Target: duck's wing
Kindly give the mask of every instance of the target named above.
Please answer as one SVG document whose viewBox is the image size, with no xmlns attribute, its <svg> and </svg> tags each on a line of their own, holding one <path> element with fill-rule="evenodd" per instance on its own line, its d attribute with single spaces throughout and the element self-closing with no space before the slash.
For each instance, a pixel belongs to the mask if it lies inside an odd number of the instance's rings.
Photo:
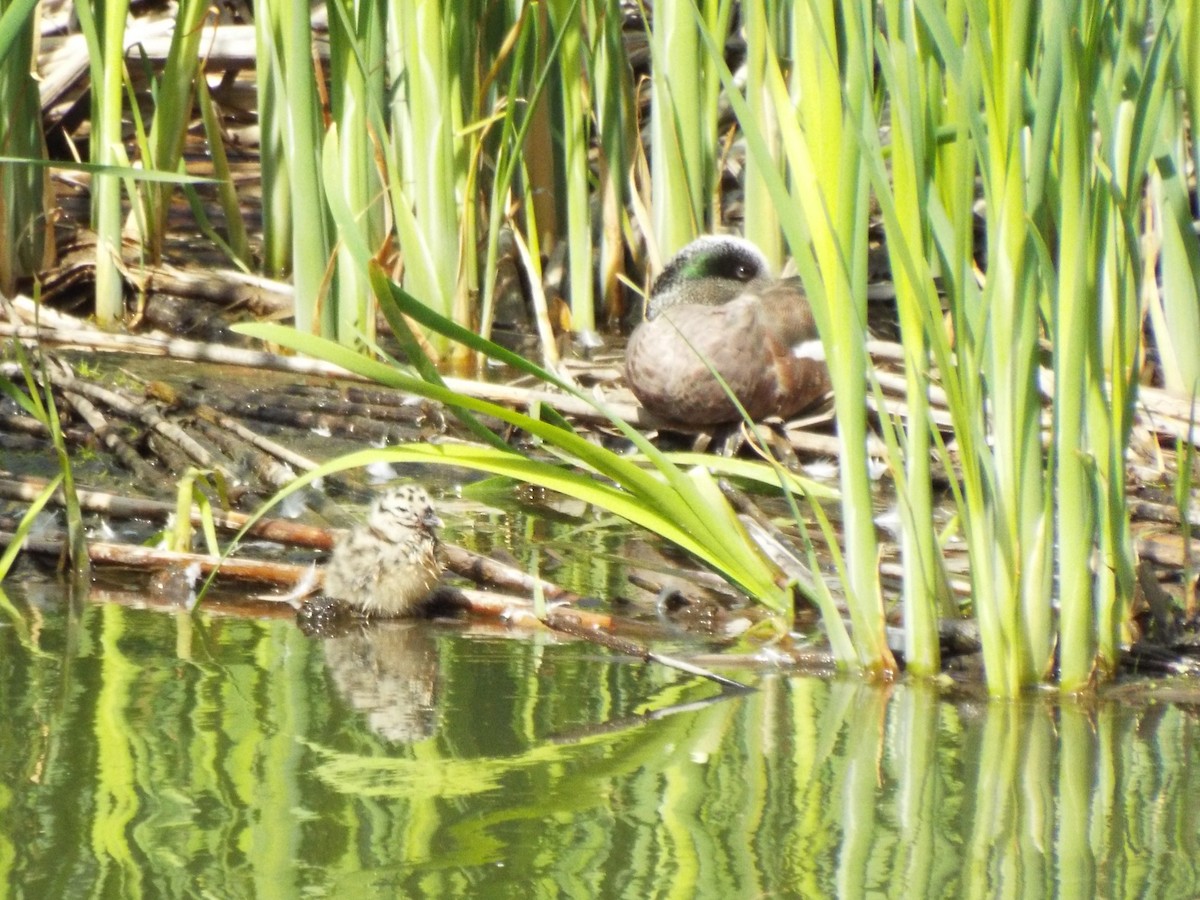
<svg viewBox="0 0 1200 900">
<path fill-rule="evenodd" d="M 650 413 L 676 427 L 692 430 L 735 421 L 741 416 L 726 392 L 726 385 L 754 419 L 771 414 L 774 393 L 767 356 L 770 337 L 765 331 L 759 299 L 748 295 L 719 306 L 703 306 L 684 304 L 664 310 L 660 316 L 637 327 L 627 347 L 626 372 L 631 389 Z M 721 380 L 713 375 L 713 368 L 720 374 Z"/>
</svg>

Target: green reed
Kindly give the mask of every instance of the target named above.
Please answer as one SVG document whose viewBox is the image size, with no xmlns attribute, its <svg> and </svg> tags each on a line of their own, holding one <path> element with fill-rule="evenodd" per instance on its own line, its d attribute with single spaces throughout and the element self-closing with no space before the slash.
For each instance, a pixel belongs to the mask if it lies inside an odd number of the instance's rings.
<svg viewBox="0 0 1200 900">
<path fill-rule="evenodd" d="M 899 504 L 903 577 L 902 595 L 905 618 L 905 657 L 910 671 L 927 675 L 940 671 L 937 616 L 954 612 L 945 587 L 944 564 L 934 527 L 931 458 L 933 442 L 929 422 L 930 369 L 933 362 L 929 333 L 940 326 L 940 306 L 934 279 L 933 245 L 930 222 L 924 214 L 935 188 L 927 162 L 936 149 L 937 107 L 923 102 L 941 84 L 909 5 L 891 1 L 882 7 L 889 40 L 876 51 L 882 81 L 888 92 L 892 132 L 889 191 L 882 150 L 872 132 L 865 134 L 872 177 L 888 231 L 888 246 L 899 322 L 904 336 L 906 392 L 909 421 L 917 424 L 903 431 L 904 446 L 895 445 L 896 430 L 884 427 L 890 440 Z"/>
<path fill-rule="evenodd" d="M 0 127 L 0 156 L 38 158 L 45 156 L 37 84 L 32 74 L 34 35 L 29 23 L 36 20 L 34 13 L 35 2 L 0 2 L 0 97 L 4 98 L 8 113 Z M 0 168 L 0 293 L 12 295 L 17 279 L 49 266 L 54 256 L 54 246 L 46 211 L 49 206 L 49 181 L 45 170 L 2 164 Z"/>
<path fill-rule="evenodd" d="M 1055 673 L 1064 690 L 1077 690 L 1115 670 L 1119 633 L 1133 595 L 1133 562 L 1123 471 L 1141 360 L 1139 286 L 1145 266 L 1138 240 L 1140 203 L 1161 118 L 1166 30 L 1144 48 L 1129 37 L 1144 34 L 1148 4 L 999 5 L 888 3 L 887 62 L 883 67 L 893 128 L 891 187 L 879 162 L 875 176 L 896 280 L 911 385 L 930 353 L 950 402 L 956 455 L 942 454 L 943 463 L 959 472 L 955 487 L 970 563 L 972 605 L 980 624 L 990 691 L 1007 695 Z M 987 232 L 983 271 L 977 272 L 972 213 L 979 178 Z M 953 344 L 930 302 L 929 271 L 940 273 L 953 328 Z M 921 322 L 905 314 L 905 294 L 914 279 L 925 295 Z M 1041 443 L 1044 393 L 1052 393 L 1049 447 Z M 912 437 L 923 426 L 910 409 L 908 466 L 914 465 Z M 912 198 L 912 175 L 929 178 Z M 1050 369 L 1044 367 L 1044 339 L 1050 342 Z"/>
<path fill-rule="evenodd" d="M 775 50 L 769 41 L 762 77 L 776 115 L 790 186 L 771 162 L 774 156 L 766 135 L 756 126 L 749 106 L 733 85 L 732 76 L 722 61 L 716 34 L 704 33 L 709 55 L 717 67 L 746 137 L 748 159 L 754 161 L 780 215 L 783 231 L 804 283 L 825 348 L 835 395 L 835 413 L 841 440 L 842 527 L 845 545 L 843 588 L 853 627 L 854 658 L 842 657 L 841 662 L 881 674 L 895 671 L 895 661 L 887 644 L 867 453 L 866 390 L 866 242 L 868 182 L 860 139 L 872 114 L 871 69 L 872 3 L 841 5 L 843 32 L 838 32 L 833 4 L 800 4 L 790 11 L 795 19 L 785 33 L 810 36 L 804 52 L 792 47 L 794 101 Z"/>
<path fill-rule="evenodd" d="M 457 266 L 461 265 L 460 241 L 467 236 L 460 234 L 455 193 L 465 173 L 456 164 L 463 118 L 461 107 L 455 107 L 457 81 L 452 79 L 447 60 L 454 55 L 449 47 L 444 4 L 430 0 L 414 3 L 397 0 L 389 10 L 400 39 L 392 48 L 391 59 L 396 87 L 393 105 L 393 138 L 399 163 L 391 178 L 394 204 L 404 218 L 411 204 L 411 234 L 401 233 L 401 247 L 404 253 L 405 286 L 447 317 L 453 313 Z"/>
<path fill-rule="evenodd" d="M 760 164 L 779 171 L 781 160 L 777 111 L 767 88 L 768 68 L 772 63 L 767 51 L 771 46 L 777 55 L 786 55 L 786 36 L 778 21 L 771 21 L 771 11 L 766 3 L 750 3 L 743 6 L 744 26 L 747 46 L 746 101 L 748 117 L 744 125 L 760 133 L 769 151 L 768 158 L 760 159 L 752 155 L 747 159 L 743 185 L 745 217 L 744 236 L 758 246 L 772 265 L 778 269 L 783 264 L 783 244 L 778 212 L 766 182 L 757 170 Z"/>
<path fill-rule="evenodd" d="M 364 256 L 378 252 L 386 237 L 384 183 L 376 158 L 386 86 L 384 76 L 385 35 L 383 10 L 376 4 L 365 3 L 349 7 L 338 3 L 329 7 L 330 67 L 330 110 L 333 123 L 326 131 L 321 150 L 323 188 L 331 210 L 344 207 L 347 216 L 337 224 L 336 275 L 329 298 L 336 337 L 344 342 L 353 342 L 360 334 L 373 341 L 374 327 Z"/>
<path fill-rule="evenodd" d="M 338 315 L 331 304 L 322 302 L 328 285 L 332 238 L 322 176 L 321 153 L 324 132 L 313 61 L 313 37 L 308 8 L 264 0 L 256 5 L 260 129 L 262 134 L 260 152 L 266 166 L 269 155 L 270 177 L 264 167 L 263 198 L 264 237 L 268 246 L 270 272 L 291 272 L 294 289 L 294 314 L 296 327 L 333 334 Z"/>
<path fill-rule="evenodd" d="M 119 0 L 101 7 L 99 18 L 93 17 L 90 4 L 81 4 L 77 7 L 81 28 L 87 40 L 91 75 L 91 122 L 90 151 L 92 164 L 104 166 L 117 166 L 127 162 L 124 152 L 122 124 L 124 73 L 123 42 L 129 0 Z M 123 316 L 123 287 L 120 272 L 122 236 L 121 182 L 114 174 L 100 174 L 95 177 L 92 193 L 92 221 L 97 237 L 96 268 L 96 316 L 102 322 L 111 322 Z"/>
<path fill-rule="evenodd" d="M 588 123 L 590 111 L 585 105 L 587 100 L 584 55 L 587 41 L 581 21 L 584 8 L 580 3 L 569 0 L 551 0 L 549 5 L 553 27 L 564 36 L 558 52 L 560 105 L 561 155 L 566 212 L 565 220 L 569 270 L 569 295 L 572 301 L 572 328 L 580 332 L 592 332 L 595 328 L 593 289 L 595 270 L 592 257 L 591 202 L 587 159 L 590 145 Z"/>
<path fill-rule="evenodd" d="M 376 265 L 442 318 L 489 333 L 501 233 L 506 225 L 540 292 L 541 252 L 565 241 L 574 328 L 593 328 L 594 251 L 600 247 L 602 292 L 611 315 L 632 218 L 644 229 L 650 266 L 717 222 L 714 187 L 726 137 L 717 128 L 718 94 L 728 97 L 746 145 L 746 231 L 777 261 L 781 235 L 810 297 L 832 373 L 841 453 L 845 584 L 855 646 L 836 642 L 844 665 L 891 673 L 868 462 L 867 231 L 872 197 L 883 220 L 905 356 L 907 415 L 903 423 L 880 414 L 899 497 L 906 663 L 916 673 L 939 671 L 937 619 L 960 612 L 947 595 L 942 543 L 950 535 L 966 543 L 972 592 L 962 610 L 980 621 L 990 690 L 1007 696 L 1046 678 L 1074 691 L 1113 672 L 1128 620 L 1135 571 L 1124 470 L 1148 321 L 1168 386 L 1190 397 L 1200 377 L 1200 243 L 1194 230 L 1188 176 L 1200 160 L 1189 126 L 1200 98 L 1200 12 L 1180 1 L 907 0 L 736 4 L 728 0 L 659 0 L 652 9 L 648 204 L 633 172 L 643 172 L 633 88 L 613 5 L 594 2 L 509 3 L 363 0 L 331 6 L 329 53 L 317 66 L 308 12 L 265 0 L 257 8 L 264 233 L 261 265 L 271 274 L 293 273 L 297 328 L 371 346 L 378 293 L 368 275 Z M 119 316 L 121 47 L 124 11 L 115 3 L 112 21 L 95 22 L 81 9 L 93 64 L 95 190 L 98 315 Z M 187 107 L 195 71 L 183 49 L 155 91 Z M 934 528 L 934 468 L 941 464 L 959 515 L 948 536 Z M 724 45 L 733 21 L 744 30 L 749 51 L 744 89 L 724 65 Z M 147 156 L 170 168 L 179 127 L 156 112 Z M 935 427 L 928 399 L 935 383 L 948 396 L 951 429 Z M 15 4 L 0 19 L 0 49 L 17 46 L 7 26 L 28 7 Z M 457 344 L 430 324 L 429 346 L 443 353 Z M 195 5 L 185 5 L 179 22 L 194 22 Z"/>
<path fill-rule="evenodd" d="M 720 84 L 712 57 L 703 50 L 702 33 L 723 36 L 728 31 L 732 4 L 726 0 L 661 0 L 654 4 L 650 41 L 652 68 L 649 134 L 651 181 L 651 214 L 654 242 L 653 251 L 664 260 L 697 235 L 713 226 L 713 189 L 717 151 L 717 101 Z"/>
<path fill-rule="evenodd" d="M 67 545 L 61 561 L 72 597 L 80 600 L 86 596 L 90 581 L 90 563 L 81 507 L 76 489 L 74 470 L 63 433 L 62 423 L 46 366 L 53 364 L 37 346 L 31 358 L 20 342 L 14 340 L 9 346 L 19 365 L 24 383 L 23 388 L 5 378 L 0 378 L 0 392 L 44 428 L 48 434 L 59 472 L 26 510 L 9 547 L 0 559 L 0 581 L 4 578 L 11 566 L 17 551 L 34 526 L 34 517 L 56 491 L 61 491 L 67 526 Z"/>
<path fill-rule="evenodd" d="M 597 283 L 606 321 L 616 322 L 624 311 L 623 286 L 620 280 L 625 273 L 625 233 L 629 195 L 629 174 L 639 138 L 633 96 L 632 72 L 626 58 L 622 32 L 622 16 L 619 8 L 605 0 L 591 0 L 588 10 L 591 85 L 595 93 L 596 138 L 599 147 L 597 188 L 600 210 Z"/>
<path fill-rule="evenodd" d="M 1149 315 L 1167 386 L 1187 397 L 1195 393 L 1200 385 L 1200 355 L 1194 351 L 1200 344 L 1200 239 L 1195 231 L 1191 189 L 1200 160 L 1200 141 L 1196 140 L 1195 112 L 1200 106 L 1200 12 L 1194 2 L 1153 2 L 1149 11 L 1163 34 L 1169 36 L 1172 51 L 1165 62 L 1164 82 L 1175 89 L 1167 91 L 1158 151 L 1162 155 L 1149 172 L 1157 228 L 1147 228 L 1147 235 L 1161 255 L 1161 296 L 1156 286 L 1149 286 Z M 1128 35 L 1126 57 L 1135 54 L 1137 36 Z M 1189 169 L 1194 177 L 1189 183 Z"/>
<path fill-rule="evenodd" d="M 146 167 L 169 172 L 177 171 L 182 158 L 187 131 L 191 122 L 196 81 L 200 76 L 201 27 L 209 7 L 203 0 L 184 0 L 179 6 L 170 45 L 160 78 L 153 81 L 154 114 L 145 149 Z M 142 213 L 131 217 L 132 232 L 139 237 L 146 256 L 153 261 L 160 260 L 170 198 L 174 186 L 159 183 L 142 185 Z"/>
<path fill-rule="evenodd" d="M 937 618 L 952 612 L 933 512 L 931 454 L 936 452 L 952 480 L 973 588 L 970 606 L 980 623 L 990 690 L 1006 696 L 1047 677 L 1074 691 L 1113 672 L 1132 595 L 1134 564 L 1123 475 L 1142 353 L 1140 288 L 1148 266 L 1138 237 L 1148 176 L 1163 163 L 1152 156 L 1157 141 L 1187 153 L 1165 86 L 1181 78 L 1171 42 L 1191 22 L 1167 6 L 1151 41 L 1143 42 L 1151 4 L 995 4 L 894 0 L 881 7 L 887 28 L 877 27 L 874 4 L 801 3 L 776 26 L 796 42 L 783 45 L 767 31 L 747 35 L 766 49 L 766 61 L 754 60 L 744 100 L 722 73 L 746 138 L 748 154 L 777 210 L 827 348 L 841 438 L 846 590 L 860 666 L 884 670 L 893 666 L 885 644 L 866 453 L 865 261 L 868 181 L 883 216 L 905 352 L 908 412 L 904 426 L 884 420 L 899 497 L 907 662 L 914 672 L 938 672 Z M 948 397 L 954 432 L 942 435 L 931 422 L 928 400 L 933 372 Z M 785 166 L 776 167 L 772 122 L 755 104 L 764 89 L 773 99 Z M 1185 320 L 1197 312 L 1190 290 L 1165 297 Z M 980 200 L 987 225 L 985 244 L 976 246 L 974 210 Z M 1049 446 L 1043 447 L 1044 398 L 1050 394 Z M 719 35 L 707 35 L 710 58 L 719 61 Z M 747 27 L 763 27 L 764 17 L 746 15 Z M 793 61 L 786 83 L 780 50 Z M 1190 210 L 1176 216 L 1191 235 Z M 887 146 L 880 141 L 880 124 L 891 126 Z M 1184 267 L 1184 280 L 1195 279 L 1200 267 Z"/>
</svg>

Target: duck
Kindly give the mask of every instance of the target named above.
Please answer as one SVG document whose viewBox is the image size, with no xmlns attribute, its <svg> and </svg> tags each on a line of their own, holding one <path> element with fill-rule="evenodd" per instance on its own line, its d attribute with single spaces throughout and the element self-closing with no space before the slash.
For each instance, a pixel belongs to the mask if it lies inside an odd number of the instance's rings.
<svg viewBox="0 0 1200 900">
<path fill-rule="evenodd" d="M 625 370 L 628 385 L 643 407 L 668 429 L 695 432 L 741 421 L 742 416 L 712 371 L 717 372 L 753 421 L 775 416 L 788 420 L 823 400 L 832 388 L 811 308 L 796 279 L 775 278 L 764 254 L 752 243 L 737 236 L 711 235 L 694 239 L 671 258 L 650 289 L 645 319 L 634 329 L 627 344 Z"/>
</svg>

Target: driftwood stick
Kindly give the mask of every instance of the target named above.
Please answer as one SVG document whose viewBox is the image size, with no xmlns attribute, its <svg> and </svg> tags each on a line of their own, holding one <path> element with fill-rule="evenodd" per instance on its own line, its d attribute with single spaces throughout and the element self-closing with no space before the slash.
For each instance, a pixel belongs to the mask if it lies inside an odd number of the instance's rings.
<svg viewBox="0 0 1200 900">
<path fill-rule="evenodd" d="M 708 679 L 726 688 L 747 692 L 755 690 L 749 686 L 677 658 L 658 653 L 641 644 L 587 624 L 584 618 L 575 610 L 560 609 L 549 610 L 542 622 L 554 631 L 576 637 L 625 655 L 666 666 L 688 674 Z"/>
<path fill-rule="evenodd" d="M 72 390 L 64 390 L 63 395 L 67 403 L 88 425 L 109 451 L 113 453 L 122 464 L 133 473 L 137 481 L 142 484 L 155 484 L 165 487 L 166 481 L 162 475 L 144 460 L 140 454 L 111 427 L 106 417 L 86 397 Z"/>
<path fill-rule="evenodd" d="M 318 467 L 319 463 L 283 444 L 259 434 L 227 415 L 223 414 L 208 404 L 199 404 L 194 411 L 198 419 L 210 421 L 240 437 L 248 443 L 273 456 L 300 471 L 310 471 Z"/>
<path fill-rule="evenodd" d="M 318 467 L 318 463 L 280 443 L 265 437 L 246 427 L 230 416 L 224 414 L 207 403 L 198 401 L 165 382 L 153 381 L 146 384 L 147 395 L 174 407 L 181 407 L 190 410 L 196 418 L 216 425 L 232 433 L 247 443 L 301 471 L 310 471 Z"/>
<path fill-rule="evenodd" d="M 12 336 L 25 341 L 63 348 L 138 354 L 208 362 L 362 382 L 367 380 L 338 366 L 318 360 L 154 335 L 118 335 L 105 333 L 86 325 L 84 321 L 61 316 L 54 327 L 26 325 L 0 321 L 0 336 Z M 606 423 L 609 419 L 584 400 L 545 389 L 535 390 L 458 378 L 445 378 L 445 384 L 451 390 L 477 398 L 525 408 L 544 402 L 564 414 L 585 421 Z M 607 403 L 610 409 L 631 424 L 644 427 L 654 427 L 649 415 L 638 406 L 627 403 Z"/>
<path fill-rule="evenodd" d="M 27 435 L 44 439 L 49 436 L 49 431 L 43 423 L 31 416 L 13 413 L 2 413 L 0 417 L 0 429 L 6 432 Z"/>
<path fill-rule="evenodd" d="M 204 602 L 205 615 L 213 618 L 234 619 L 295 619 L 296 613 L 291 604 L 267 595 L 222 597 L 220 602 Z M 186 607 L 180 600 L 169 593 L 159 593 L 141 588 L 134 590 L 125 590 L 93 585 L 88 594 L 89 601 L 100 603 L 111 603 L 138 609 L 149 609 L 165 613 L 185 611 Z"/>
<path fill-rule="evenodd" d="M 1200 552 L 1200 542 L 1195 539 L 1185 542 L 1183 536 L 1177 533 L 1157 533 L 1147 528 L 1140 534 L 1134 534 L 1134 546 L 1139 558 L 1144 562 L 1149 562 L 1175 570 L 1183 568 L 1190 560 L 1194 560 Z"/>
<path fill-rule="evenodd" d="M 244 460 L 262 482 L 277 490 L 295 481 L 295 473 L 276 460 L 234 434 L 210 421 L 196 418 L 194 425 L 199 433 L 232 461 Z"/>
<path fill-rule="evenodd" d="M 213 398 L 208 401 L 214 409 L 226 414 L 237 414 L 273 424 L 305 430 L 318 430 L 328 434 L 378 443 L 391 443 L 400 442 L 411 438 L 411 432 L 405 434 L 395 422 L 376 421 L 362 417 L 347 418 L 324 410 L 293 408 L 262 398 Z"/>
<path fill-rule="evenodd" d="M 294 290 L 290 284 L 232 270 L 225 270 L 206 267 L 197 271 L 184 270 L 164 263 L 157 266 L 144 266 L 139 263 L 137 267 L 129 266 L 125 274 L 127 279 L 139 292 L 169 294 L 249 309 L 257 315 L 275 317 L 281 312 L 290 312 L 294 304 Z"/>
<path fill-rule="evenodd" d="M 10 322 L 0 322 L 0 336 L 15 337 L 23 341 L 66 349 L 135 354 L 191 361 L 200 361 L 326 377 L 355 377 L 338 367 L 301 357 L 286 357 L 268 352 L 168 337 L 155 334 L 141 335 L 109 334 L 87 326 L 82 321 L 74 327 L 62 326 L 52 327 L 14 324 Z"/>
<path fill-rule="evenodd" d="M 438 593 L 438 599 L 476 614 L 502 617 L 519 626 L 534 628 L 540 627 L 597 645 L 621 654 L 666 666 L 691 675 L 708 679 L 726 688 L 741 691 L 753 691 L 751 687 L 680 659 L 655 652 L 644 645 L 611 633 L 615 621 L 609 616 L 597 615 L 575 609 L 551 608 L 541 619 L 536 615 L 529 601 L 522 598 L 459 588 L 441 588 Z"/>
<path fill-rule="evenodd" d="M 493 592 L 469 594 L 477 612 L 487 611 L 494 615 L 505 614 L 510 608 L 507 604 L 508 597 L 514 594 L 528 597 L 540 589 L 547 600 L 558 605 L 557 611 L 547 615 L 568 614 L 584 627 L 609 631 L 618 626 L 624 632 L 641 632 L 653 636 L 659 632 L 645 623 L 628 621 L 618 623 L 618 619 L 608 614 L 581 609 L 576 606 L 565 609 L 563 604 L 576 604 L 583 599 L 579 595 L 550 582 L 537 578 L 506 564 L 451 544 L 441 544 L 441 554 L 447 570 L 478 585 L 503 592 L 498 594 Z M 728 589 L 728 584 L 713 576 L 713 587 Z M 701 581 L 710 574 L 702 571 L 695 573 Z M 631 574 L 630 581 L 637 583 L 637 574 Z"/>
<path fill-rule="evenodd" d="M 145 498 L 135 498 L 89 489 L 76 491 L 83 509 L 120 519 L 142 518 L 163 522 L 177 510 L 174 503 Z M 330 529 L 273 518 L 265 518 L 257 521 L 248 532 L 249 537 L 295 546 L 307 547 L 320 550 L 330 550 L 334 542 L 334 534 Z M 32 502 L 48 482 L 44 479 L 28 478 L 20 480 L 0 478 L 0 496 L 12 500 Z M 216 528 L 224 532 L 236 532 L 245 526 L 250 516 L 238 512 L 213 510 L 213 521 Z M 190 517 L 192 524 L 198 527 L 203 524 L 199 509 L 193 505 Z M 61 507 L 64 502 L 61 489 L 51 497 L 50 504 Z"/>
<path fill-rule="evenodd" d="M 808 456 L 818 456 L 836 459 L 840 457 L 841 451 L 840 440 L 837 435 L 808 431 L 802 428 L 785 427 L 785 434 L 793 449 Z M 887 452 L 886 444 L 872 433 L 867 440 L 868 455 L 876 459 L 885 459 Z"/>
<path fill-rule="evenodd" d="M 156 432 L 151 431 L 145 434 L 145 443 L 147 452 L 158 460 L 166 471 L 180 477 L 194 466 L 193 461 L 174 443 Z M 234 484 L 237 483 L 227 476 L 227 480 Z"/>
<path fill-rule="evenodd" d="M 531 576 L 513 567 L 452 544 L 441 544 L 442 558 L 448 570 L 477 584 L 491 585 L 507 591 L 529 595 L 540 589 L 548 600 L 564 602 L 576 602 L 581 599 L 578 595 L 549 582 Z"/>
<path fill-rule="evenodd" d="M 223 560 L 213 555 L 161 550 L 135 545 L 91 540 L 88 544 L 89 559 L 95 563 L 120 565 L 144 569 L 183 568 L 197 564 L 201 573 L 207 574 L 219 569 L 221 575 L 239 580 L 273 584 L 280 587 L 293 588 L 316 575 L 314 586 L 323 582 L 323 573 L 308 566 L 260 560 L 228 558 Z M 64 538 L 27 538 L 23 546 L 25 551 L 43 555 L 57 555 L 61 553 L 65 542 Z M 7 546 L 15 537 L 10 533 L 0 531 L 0 546 Z"/>
<path fill-rule="evenodd" d="M 302 395 L 325 394 L 332 394 L 352 404 L 359 405 L 368 415 L 382 417 L 392 416 L 401 421 L 418 422 L 425 413 L 418 408 L 422 404 L 434 403 L 393 389 L 377 388 L 355 384 L 348 384 L 337 388 L 307 385 L 299 385 L 294 389 Z"/>
<path fill-rule="evenodd" d="M 403 393 L 378 391 L 372 392 L 374 400 L 354 399 L 350 397 L 354 390 L 348 390 L 344 393 L 330 388 L 302 386 L 301 391 L 274 392 L 269 401 L 274 406 L 294 412 L 308 412 L 317 407 L 323 414 L 338 419 L 349 419 L 354 418 L 383 423 L 387 422 L 420 425 L 428 416 L 427 406 L 432 403 Z M 261 392 L 255 392 L 259 397 L 263 396 Z"/>
<path fill-rule="evenodd" d="M 1156 522 L 1166 524 L 1177 525 L 1181 524 L 1180 508 L 1176 505 L 1159 503 L 1130 496 L 1129 501 L 1130 515 L 1136 520 Z M 1194 527 L 1200 527 L 1200 510 L 1193 503 L 1188 510 L 1188 523 Z"/>
<path fill-rule="evenodd" d="M 436 590 L 434 596 L 435 601 L 481 617 L 506 620 L 514 625 L 538 629 L 549 627 L 534 614 L 532 601 L 526 596 L 492 590 L 482 590 L 454 585 L 441 585 Z M 608 615 L 585 612 L 584 616 L 593 627 L 607 629 L 613 626 L 613 619 Z"/>
<path fill-rule="evenodd" d="M 156 408 L 143 402 L 136 402 L 118 392 L 110 390 L 99 385 L 76 378 L 65 365 L 53 380 L 64 389 L 85 395 L 104 404 L 115 411 L 146 426 L 177 446 L 199 467 L 224 469 L 212 454 L 176 424 L 165 419 Z M 225 473 L 231 477 L 233 473 Z"/>
<path fill-rule="evenodd" d="M 201 45 L 204 49 L 205 66 L 208 71 L 253 68 L 257 54 L 254 25 L 221 24 L 203 26 Z M 39 88 L 43 110 L 50 107 L 87 73 L 88 48 L 82 34 L 75 33 L 58 43 L 56 47 L 46 53 L 43 64 L 51 74 Z M 123 47 L 136 47 L 149 60 L 161 60 L 167 58 L 171 45 L 171 35 L 161 22 L 132 18 L 123 37 Z M 312 52 L 328 57 L 328 41 L 316 41 Z"/>
</svg>

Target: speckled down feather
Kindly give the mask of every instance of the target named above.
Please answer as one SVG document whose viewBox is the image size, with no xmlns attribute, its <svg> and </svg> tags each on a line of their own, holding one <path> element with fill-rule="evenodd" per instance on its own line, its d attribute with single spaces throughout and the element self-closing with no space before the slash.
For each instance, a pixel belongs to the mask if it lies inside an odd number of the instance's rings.
<svg viewBox="0 0 1200 900">
<path fill-rule="evenodd" d="M 325 595 L 368 614 L 389 617 L 411 614 L 435 587 L 442 569 L 438 556 L 436 528 L 441 524 L 424 489 L 408 485 L 386 492 L 373 503 L 366 522 L 355 527 L 336 545 L 325 572 Z"/>
</svg>

